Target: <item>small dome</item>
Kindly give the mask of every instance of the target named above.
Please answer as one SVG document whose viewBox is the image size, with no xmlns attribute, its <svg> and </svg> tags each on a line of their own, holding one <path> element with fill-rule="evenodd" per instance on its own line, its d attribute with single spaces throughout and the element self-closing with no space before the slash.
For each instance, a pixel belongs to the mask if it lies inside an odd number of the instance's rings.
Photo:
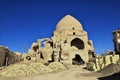
<svg viewBox="0 0 120 80">
<path fill-rule="evenodd" d="M 56 28 L 57 31 L 64 30 L 73 30 L 71 29 L 79 30 L 83 30 L 82 25 L 79 21 L 70 15 L 68 15 L 64 17 L 57 23 Z"/>
</svg>

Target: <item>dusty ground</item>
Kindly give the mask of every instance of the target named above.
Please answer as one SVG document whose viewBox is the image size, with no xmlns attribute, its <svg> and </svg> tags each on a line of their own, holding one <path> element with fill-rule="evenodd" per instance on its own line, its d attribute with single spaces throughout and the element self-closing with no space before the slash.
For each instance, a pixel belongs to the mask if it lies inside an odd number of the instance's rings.
<svg viewBox="0 0 120 80">
<path fill-rule="evenodd" d="M 71 67 L 70 69 L 62 70 L 64 71 L 55 72 L 44 74 L 42 74 L 34 76 L 30 76 L 18 77 L 12 77 L 6 78 L 0 77 L 0 80 L 99 80 L 97 79 L 100 75 L 101 74 L 97 74 L 93 72 L 88 71 L 82 68 L 85 66 L 73 66 L 75 67 Z"/>
</svg>

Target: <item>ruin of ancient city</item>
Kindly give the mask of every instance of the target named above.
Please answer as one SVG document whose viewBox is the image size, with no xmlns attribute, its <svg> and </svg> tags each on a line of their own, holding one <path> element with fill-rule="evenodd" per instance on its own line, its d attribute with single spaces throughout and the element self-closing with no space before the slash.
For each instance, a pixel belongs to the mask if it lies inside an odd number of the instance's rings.
<svg viewBox="0 0 120 80">
<path fill-rule="evenodd" d="M 120 72 L 120 28 L 116 26 L 116 28 L 108 22 L 110 26 L 111 25 L 115 28 L 110 29 L 108 29 L 112 27 L 107 27 L 106 29 L 104 25 L 102 28 L 98 28 L 103 24 L 98 24 L 98 26 L 99 27 L 91 27 L 93 26 L 88 27 L 87 25 L 92 19 L 88 20 L 90 15 L 92 15 L 93 14 L 86 15 L 87 17 L 80 17 L 77 13 L 75 16 L 68 13 L 69 14 L 49 14 L 48 16 L 52 15 L 53 16 L 57 16 L 56 19 L 51 17 L 49 20 L 47 17 L 44 19 L 42 17 L 31 18 L 28 13 L 27 16 L 27 20 L 29 21 L 23 20 L 18 20 L 23 16 L 19 17 L 15 17 L 14 25 L 18 27 L 18 22 L 20 22 L 22 26 L 22 22 L 26 27 L 28 23 L 31 27 L 27 28 L 21 26 L 21 36 L 23 37 L 18 36 L 17 33 L 20 28 L 20 26 L 17 30 L 17 27 L 12 32 L 12 27 L 10 28 L 5 28 L 6 31 L 1 31 L 0 50 L 0 80 L 57 80 L 110 80 L 119 80 Z M 12 33 L 10 32 L 16 33 L 12 35 L 14 36 L 8 36 L 9 40 L 8 41 L 11 40 L 12 42 L 11 48 L 10 46 L 5 44 L 7 40 L 5 41 L 3 36 L 7 34 L 8 35 Z M 44 27 L 43 24 L 46 25 L 52 25 L 52 23 L 50 22 L 52 22 L 56 25 L 52 27 L 47 27 L 49 26 Z M 27 42 L 25 44 L 21 49 L 20 46 L 18 46 L 22 44 L 22 40 Z M 95 23 L 89 23 L 97 25 L 97 23 L 97 19 L 93 17 L 93 21 L 94 22 L 96 22 L 96 24 Z M 6 25 L 12 25 L 8 21 L 6 24 L 2 23 L 2 25 L 0 23 L 0 26 Z M 37 2 L 32 1 L 31 4 L 34 4 L 34 6 L 37 6 Z M 15 51 L 14 49 L 18 50 L 16 48 L 20 48 L 19 50 L 23 50 L 23 52 L 21 51 Z M 33 32 L 27 33 L 28 31 L 34 29 L 35 29 Z M 26 4 L 25 2 L 21 3 L 14 2 L 17 4 Z M 48 19 L 48 20 L 50 24 L 44 22 L 44 21 Z M 20 37 L 18 41 L 13 37 Z M 37 23 L 40 19 L 43 22 L 37 24 Z M 106 17 L 104 15 L 103 22 L 105 22 Z M 112 43 L 108 45 L 104 44 L 106 43 L 108 42 Z M 35 17 L 37 15 L 36 12 L 35 12 L 34 16 L 31 17 Z M 37 25 L 39 24 L 39 27 L 36 27 L 32 25 Z M 43 13 L 44 15 L 48 13 L 45 13 L 43 9 Z M 81 11 L 81 16 L 86 14 L 83 14 Z M 21 43 L 18 45 L 16 43 L 19 43 L 21 40 Z M 14 10 L 14 7 L 9 7 Z M 37 19 L 36 18 L 38 19 L 34 22 L 34 20 L 32 19 Z M 31 39 L 28 37 L 32 35 Z M 9 20 L 7 16 L 7 18 L 3 17 L 4 18 Z M 35 35 L 34 36 L 31 34 L 35 33 Z M 48 34 L 52 35 L 51 36 L 47 36 Z M 9 1 L 8 3 L 12 6 L 14 5 L 11 5 Z M 20 8 L 21 10 L 25 8 Z M 30 8 L 30 12 L 31 10 L 33 8 Z M 110 36 L 105 36 L 108 34 Z M 2 26 L 1 29 L 4 29 Z M 40 10 L 40 14 L 42 14 Z M 16 15 L 18 14 L 16 11 Z M 29 14 L 33 14 L 34 12 Z M 52 32 L 51 34 L 48 32 Z M 19 8 L 15 8 L 18 9 L 19 11 Z M 100 22 L 99 23 L 102 23 L 102 21 Z M 29 10 L 28 11 L 25 12 L 29 12 Z M 61 11 L 56 12 L 57 13 Z M 26 8 L 29 9 L 28 7 Z M 20 15 L 23 13 L 19 14 Z M 28 20 L 30 19 L 31 21 Z M 106 23 L 107 25 L 107 20 Z M 105 40 L 106 42 L 103 41 Z M 24 39 L 25 36 L 25 40 Z"/>
</svg>

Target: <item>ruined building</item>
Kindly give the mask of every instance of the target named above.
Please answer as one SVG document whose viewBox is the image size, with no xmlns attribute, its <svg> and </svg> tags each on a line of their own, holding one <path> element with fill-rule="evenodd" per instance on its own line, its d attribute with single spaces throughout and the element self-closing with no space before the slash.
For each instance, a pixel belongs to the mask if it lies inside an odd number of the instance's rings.
<svg viewBox="0 0 120 80">
<path fill-rule="evenodd" d="M 113 38 L 114 36 L 113 40 L 114 44 L 114 49 L 117 55 L 118 53 L 120 56 L 120 29 L 118 29 L 119 30 L 115 30 L 113 33 Z"/>
<path fill-rule="evenodd" d="M 109 51 L 109 49 L 106 53 L 106 54 L 96 57 L 92 60 L 87 63 L 87 69 L 93 71 L 97 71 L 102 69 L 107 66 L 111 64 L 120 64 L 120 29 L 119 29 L 117 30 L 116 30 L 112 32 L 113 36 L 114 48 L 115 51 Z"/>
<path fill-rule="evenodd" d="M 0 67 L 3 66 L 8 66 L 8 65 L 16 63 L 20 61 L 20 56 L 14 53 L 7 48 L 3 46 L 0 46 Z"/>
<path fill-rule="evenodd" d="M 51 40 L 50 38 L 38 39 L 38 41 L 37 42 L 32 44 L 31 48 L 29 49 L 27 57 L 26 54 L 24 57 L 28 59 L 28 60 L 32 60 L 41 62 L 45 63 L 54 61 L 58 61 L 63 63 L 67 63 L 71 64 L 75 62 L 73 61 L 77 61 L 78 63 L 82 63 L 86 62 L 95 56 L 94 51 L 94 49 L 93 44 L 91 40 L 88 40 L 88 36 L 87 32 L 83 29 L 82 24 L 76 19 L 70 15 L 68 15 L 66 16 L 59 21 L 56 26 L 56 30 L 54 31 Z M 44 48 L 43 46 L 44 43 Z"/>
</svg>

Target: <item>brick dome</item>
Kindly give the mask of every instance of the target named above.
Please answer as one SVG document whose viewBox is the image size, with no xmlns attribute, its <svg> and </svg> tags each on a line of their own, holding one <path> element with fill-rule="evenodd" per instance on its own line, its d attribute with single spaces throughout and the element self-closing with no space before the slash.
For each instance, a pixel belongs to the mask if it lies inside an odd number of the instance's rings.
<svg viewBox="0 0 120 80">
<path fill-rule="evenodd" d="M 71 29 L 79 30 L 83 30 L 82 25 L 79 21 L 70 15 L 67 15 L 64 17 L 57 23 L 56 28 L 57 31 L 64 30 L 73 30 Z"/>
</svg>

